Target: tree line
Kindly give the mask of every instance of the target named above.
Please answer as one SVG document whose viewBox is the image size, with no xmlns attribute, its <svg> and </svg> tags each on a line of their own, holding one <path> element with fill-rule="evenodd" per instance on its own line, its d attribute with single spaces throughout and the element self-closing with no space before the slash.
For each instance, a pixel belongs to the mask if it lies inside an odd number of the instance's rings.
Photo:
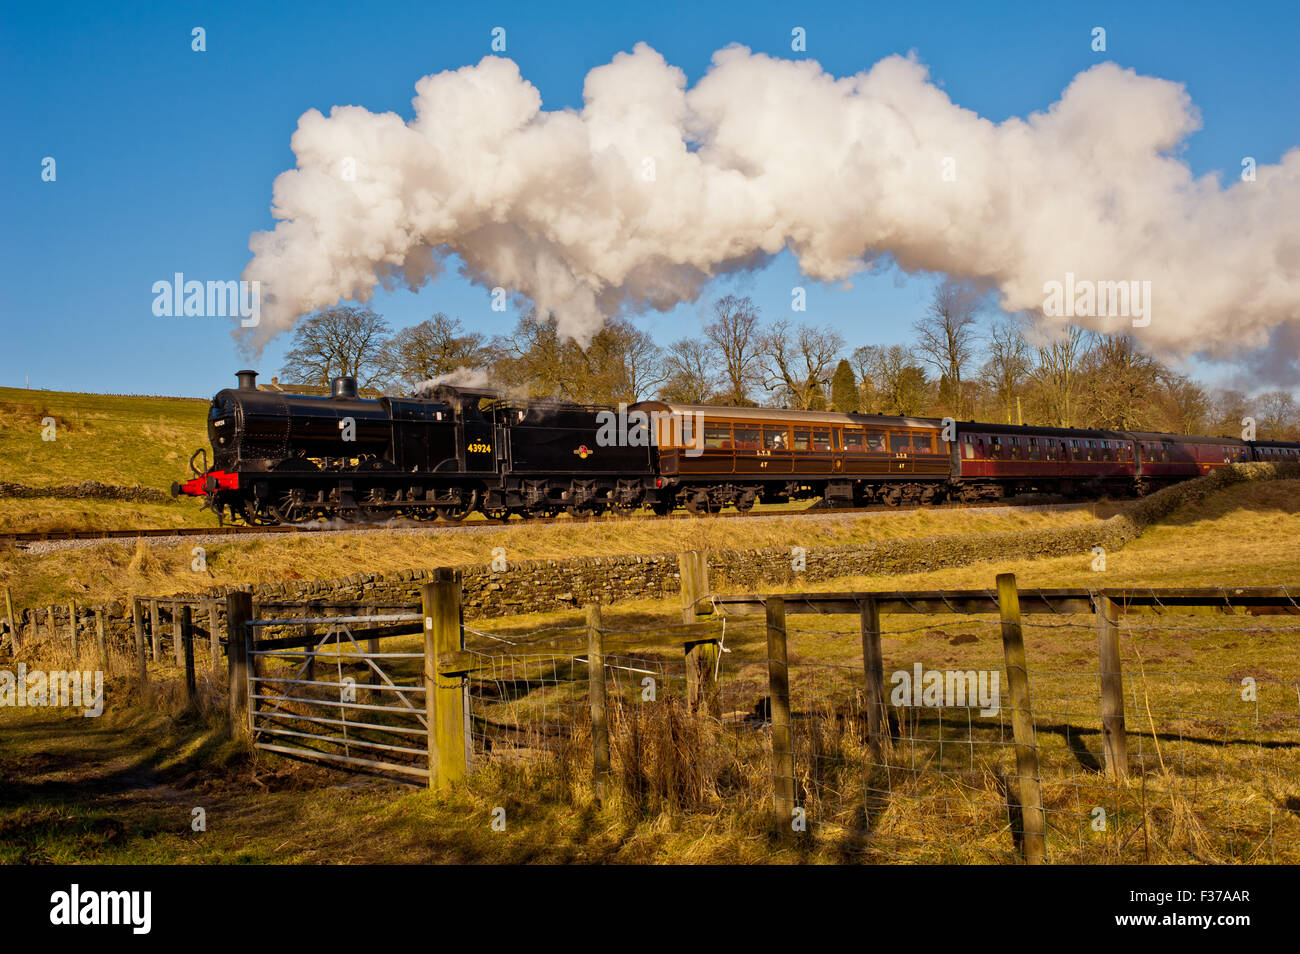
<svg viewBox="0 0 1300 954">
<path fill-rule="evenodd" d="M 510 334 L 490 337 L 465 329 L 459 319 L 442 314 L 394 332 L 373 310 L 351 306 L 323 309 L 299 323 L 281 375 L 302 384 L 325 385 L 336 375 L 354 375 L 361 385 L 407 394 L 425 382 L 450 376 L 461 384 L 475 380 L 518 396 L 603 405 L 654 398 L 690 404 L 779 407 L 1056 426 L 1240 436 L 1244 417 L 1252 417 L 1262 439 L 1300 439 L 1300 411 L 1290 393 L 1280 389 L 1251 397 L 1236 389 L 1209 389 L 1142 351 L 1130 336 L 1066 328 L 1055 338 L 1035 335 L 1030 314 L 1002 315 L 984 323 L 985 297 L 969 284 L 950 280 L 937 287 L 922 314 L 912 324 L 910 342 L 848 349 L 842 335 L 833 328 L 778 318 L 765 322 L 752 299 L 728 294 L 711 303 L 701 336 L 679 338 L 665 347 L 624 319 L 611 319 L 585 348 L 559 335 L 554 319 L 540 322 L 524 313 Z"/>
</svg>

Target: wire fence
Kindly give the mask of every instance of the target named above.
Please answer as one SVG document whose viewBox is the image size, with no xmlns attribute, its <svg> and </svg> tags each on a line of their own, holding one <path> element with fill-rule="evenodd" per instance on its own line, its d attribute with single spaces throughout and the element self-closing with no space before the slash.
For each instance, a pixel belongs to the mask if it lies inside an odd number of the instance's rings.
<svg viewBox="0 0 1300 954">
<path fill-rule="evenodd" d="M 620 798 L 644 808 L 724 812 L 759 805 L 772 809 L 775 828 L 793 837 L 809 836 L 858 857 L 929 862 L 1017 862 L 1040 850 L 1042 860 L 1057 863 L 1294 862 L 1300 858 L 1300 654 L 1296 653 L 1294 616 L 1246 615 L 1246 608 L 1163 606 L 1158 593 L 1114 620 L 1115 663 L 1102 650 L 1109 632 L 1085 606 L 1100 596 L 1084 591 L 1031 607 L 1015 625 L 1023 663 L 1009 656 L 1005 616 L 961 611 L 965 594 L 931 594 L 878 632 L 879 674 L 873 689 L 867 627 L 839 609 L 781 624 L 784 662 L 771 651 L 772 620 L 724 616 L 675 632 L 602 626 L 612 775 Z M 515 637 L 479 633 L 480 668 L 468 677 L 476 768 L 507 761 L 579 780 L 590 775 L 593 727 L 585 628 L 579 624 Z M 690 645 L 704 639 L 717 646 L 706 690 L 692 689 Z M 851 606 L 883 594 L 847 594 Z M 788 735 L 788 761 L 777 751 Z"/>
</svg>

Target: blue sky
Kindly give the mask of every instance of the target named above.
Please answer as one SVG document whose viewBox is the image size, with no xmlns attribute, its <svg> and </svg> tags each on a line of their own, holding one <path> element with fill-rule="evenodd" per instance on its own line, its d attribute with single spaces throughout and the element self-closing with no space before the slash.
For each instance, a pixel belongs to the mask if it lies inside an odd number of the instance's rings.
<svg viewBox="0 0 1300 954">
<path fill-rule="evenodd" d="M 248 261 L 249 233 L 274 226 L 269 204 L 274 177 L 294 164 L 289 139 L 303 111 L 349 103 L 410 117 L 414 82 L 423 75 L 475 63 L 488 52 L 493 26 L 508 30 L 508 54 L 541 92 L 546 108 L 581 107 L 582 80 L 590 69 L 645 40 L 696 81 L 717 49 L 733 42 L 789 57 L 791 27 L 806 28 L 809 55 L 837 76 L 863 71 L 885 55 L 914 51 L 956 103 L 995 121 L 1048 107 L 1075 74 L 1106 58 L 1145 73 L 1185 83 L 1204 120 L 1183 154 L 1195 173 L 1236 174 L 1243 154 L 1271 164 L 1299 140 L 1300 65 L 1293 46 L 1300 33 L 1300 5 L 1207 3 L 818 4 L 388 4 L 270 3 L 7 4 L 0 16 L 0 57 L 6 117 L 0 164 L 1 385 L 116 392 L 209 396 L 251 361 L 239 353 L 222 318 L 155 318 L 151 285 L 178 272 L 200 280 L 237 278 Z M 928 295 L 931 279 L 888 271 L 857 279 L 851 292 L 800 281 L 793 258 L 784 253 L 760 272 L 718 280 L 699 302 L 638 320 L 662 342 L 699 331 L 703 303 L 729 291 L 753 296 L 769 317 L 788 312 L 792 285 L 809 287 L 808 320 L 837 325 L 852 345 L 901 342 Z M 380 293 L 371 305 L 399 327 L 443 310 L 487 335 L 509 331 L 516 314 L 491 312 L 487 293 L 452 274 L 419 292 Z M 287 340 L 281 337 L 251 364 L 268 376 L 278 370 Z M 1092 52 L 1089 31 L 1106 27 L 1108 52 Z M 206 29 L 207 52 L 191 51 L 191 29 Z M 57 160 L 57 181 L 41 181 L 42 159 Z"/>
</svg>

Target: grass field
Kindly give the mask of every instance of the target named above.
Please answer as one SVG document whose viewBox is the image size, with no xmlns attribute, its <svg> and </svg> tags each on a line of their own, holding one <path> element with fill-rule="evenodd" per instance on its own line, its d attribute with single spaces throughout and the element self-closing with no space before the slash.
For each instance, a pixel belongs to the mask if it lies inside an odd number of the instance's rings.
<svg viewBox="0 0 1300 954">
<path fill-rule="evenodd" d="M 104 395 L 0 388 L 0 480 L 36 486 L 50 486 L 96 480 L 106 484 L 149 487 L 166 491 L 171 482 L 188 475 L 187 459 L 197 448 L 207 446 L 206 425 L 207 402 L 195 399 Z M 54 441 L 43 440 L 44 423 L 47 418 L 54 419 Z"/>
</svg>

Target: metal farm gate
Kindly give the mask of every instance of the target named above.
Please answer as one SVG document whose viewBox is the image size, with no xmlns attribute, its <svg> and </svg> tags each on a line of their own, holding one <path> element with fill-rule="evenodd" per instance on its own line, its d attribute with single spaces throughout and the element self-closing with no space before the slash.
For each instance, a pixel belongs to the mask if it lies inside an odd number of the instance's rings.
<svg viewBox="0 0 1300 954">
<path fill-rule="evenodd" d="M 248 620 L 247 651 L 248 719 L 254 747 L 281 755 L 316 760 L 355 770 L 429 781 L 429 739 L 424 672 L 423 616 L 416 605 L 396 614 L 292 617 Z M 298 635 L 271 637 L 269 629 L 299 628 Z"/>
</svg>

